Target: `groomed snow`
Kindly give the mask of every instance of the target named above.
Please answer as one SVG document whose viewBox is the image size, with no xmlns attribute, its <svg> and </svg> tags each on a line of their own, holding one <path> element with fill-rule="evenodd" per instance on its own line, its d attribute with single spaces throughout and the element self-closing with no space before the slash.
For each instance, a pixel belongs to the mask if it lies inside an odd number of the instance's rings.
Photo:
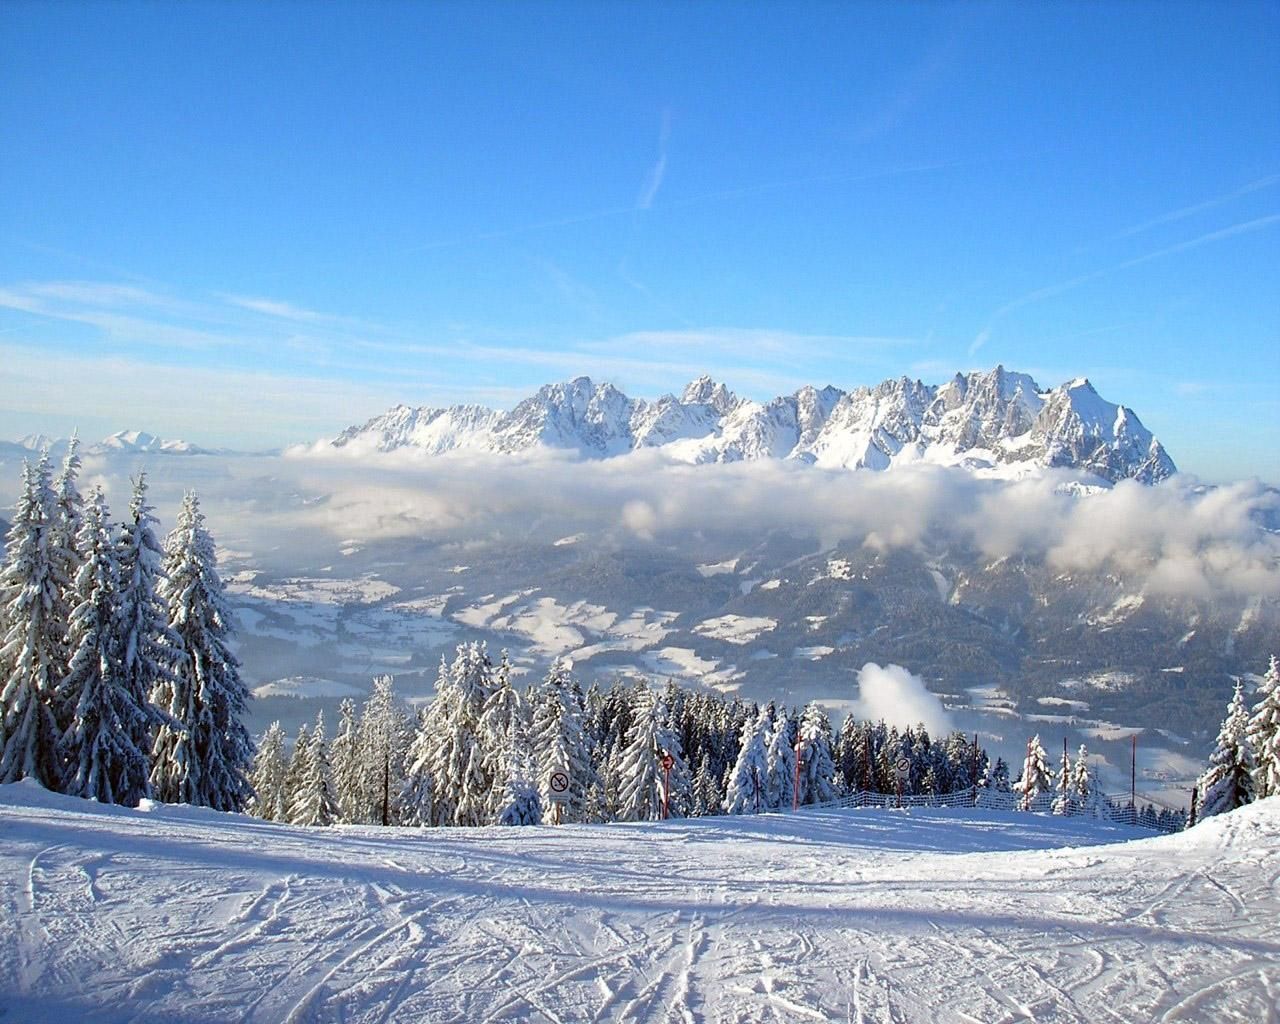
<svg viewBox="0 0 1280 1024">
<path fill-rule="evenodd" d="M 625 826 L 461 830 L 299 829 L 189 808 L 150 805 L 134 812 L 52 795 L 22 782 L 0 788 L 0 919 L 7 936 L 0 955 L 0 1008 L 22 1021 L 650 1021 L 1259 1021 L 1273 1019 L 1280 980 L 1280 799 L 1259 803 L 1179 835 L 1134 840 L 1135 832 L 1091 821 L 974 810 L 824 811 Z"/>
</svg>

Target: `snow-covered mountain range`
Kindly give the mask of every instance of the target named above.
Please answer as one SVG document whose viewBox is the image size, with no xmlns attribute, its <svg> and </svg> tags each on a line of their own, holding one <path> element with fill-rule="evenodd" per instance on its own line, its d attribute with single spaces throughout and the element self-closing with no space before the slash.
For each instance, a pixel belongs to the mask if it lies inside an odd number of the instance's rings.
<svg viewBox="0 0 1280 1024">
<path fill-rule="evenodd" d="M 1112 482 L 1127 478 L 1153 484 L 1177 471 L 1172 459 L 1130 408 L 1105 401 L 1083 377 L 1045 391 L 1028 375 L 997 368 L 957 375 L 939 387 L 901 377 L 849 391 L 808 386 L 766 402 L 743 399 L 706 375 L 690 383 L 679 397 L 669 394 L 653 401 L 630 398 L 613 386 L 583 377 L 545 386 L 507 413 L 471 404 L 443 408 L 398 406 L 340 434 L 327 445 L 357 451 L 382 452 L 411 447 L 433 455 L 459 451 L 512 454 L 543 448 L 573 451 L 586 458 L 604 458 L 643 448 L 658 448 L 674 459 L 697 463 L 790 458 L 823 467 L 880 470 L 915 461 L 958 466 L 989 475 L 1008 476 L 1050 467 L 1076 468 Z"/>
<path fill-rule="evenodd" d="M 81 452 L 86 455 L 140 454 L 170 454 L 185 455 L 216 454 L 215 450 L 199 447 L 184 440 L 166 440 L 144 431 L 134 430 L 125 430 L 114 433 L 98 442 L 82 445 Z M 59 458 L 65 453 L 68 443 L 67 438 L 52 438 L 42 434 L 26 435 L 15 442 L 0 442 L 0 449 L 6 449 L 15 455 L 38 454 L 47 449 L 53 457 Z"/>
</svg>

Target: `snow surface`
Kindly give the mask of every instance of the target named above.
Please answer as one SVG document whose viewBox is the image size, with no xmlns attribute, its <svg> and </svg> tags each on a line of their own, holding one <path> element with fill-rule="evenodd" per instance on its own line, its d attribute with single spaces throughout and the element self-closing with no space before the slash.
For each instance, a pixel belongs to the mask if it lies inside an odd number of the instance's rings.
<svg viewBox="0 0 1280 1024">
<path fill-rule="evenodd" d="M 616 826 L 468 830 L 300 829 L 185 807 L 110 808 L 19 784 L 0 787 L 0 910 L 7 941 L 0 946 L 0 1008 L 22 1021 L 604 1021 L 1261 1021 L 1275 1018 L 1280 974 L 1280 799 L 1261 802 L 1177 835 L 1137 839 L 1134 831 L 1085 819 L 973 810 L 824 811 Z"/>
</svg>

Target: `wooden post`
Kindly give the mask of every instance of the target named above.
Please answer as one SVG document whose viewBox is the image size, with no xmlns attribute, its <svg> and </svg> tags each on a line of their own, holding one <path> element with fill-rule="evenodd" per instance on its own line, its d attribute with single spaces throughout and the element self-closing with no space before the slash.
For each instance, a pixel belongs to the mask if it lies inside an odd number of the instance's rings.
<svg viewBox="0 0 1280 1024">
<path fill-rule="evenodd" d="M 793 791 L 793 814 L 798 810 L 800 771 L 802 763 L 801 756 L 802 742 L 798 740 L 795 746 L 796 762 L 795 775 Z"/>
</svg>

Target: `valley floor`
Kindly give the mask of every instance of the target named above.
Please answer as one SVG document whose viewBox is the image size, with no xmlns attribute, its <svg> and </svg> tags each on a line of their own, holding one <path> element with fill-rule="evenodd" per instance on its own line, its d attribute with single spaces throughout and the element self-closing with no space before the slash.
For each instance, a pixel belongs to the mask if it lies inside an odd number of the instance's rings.
<svg viewBox="0 0 1280 1024">
<path fill-rule="evenodd" d="M 0 788 L 0 1021 L 380 1022 L 597 1021 L 1276 1021 L 1280 1009 L 1280 800 L 1269 800 L 1182 834 L 1159 837 L 1090 821 L 975 810 L 839 811 L 682 821 L 659 825 L 465 830 L 297 829 L 193 809 L 150 805 L 134 812 L 58 797 L 23 782 Z"/>
</svg>

